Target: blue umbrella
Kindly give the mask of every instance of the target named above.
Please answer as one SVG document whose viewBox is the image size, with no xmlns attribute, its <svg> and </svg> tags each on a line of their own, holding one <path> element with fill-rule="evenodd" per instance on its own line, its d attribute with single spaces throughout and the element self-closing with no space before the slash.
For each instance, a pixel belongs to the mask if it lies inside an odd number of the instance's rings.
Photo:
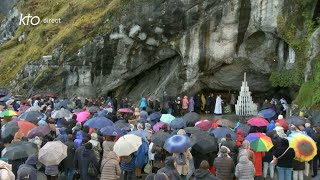
<svg viewBox="0 0 320 180">
<path fill-rule="evenodd" d="M 94 117 L 105 117 L 107 113 L 107 111 L 105 110 L 100 110 L 102 111 L 98 111 L 98 112 L 94 114 Z"/>
<path fill-rule="evenodd" d="M 86 125 L 90 127 L 91 128 L 95 128 L 100 129 L 107 126 L 113 126 L 113 122 L 110 120 L 104 117 L 96 117 L 92 118 L 85 122 L 84 125 Z"/>
<path fill-rule="evenodd" d="M 149 134 L 148 132 L 141 129 L 137 129 L 139 130 L 129 132 L 128 134 L 133 134 L 138 136 L 142 138 L 147 138 Z"/>
<path fill-rule="evenodd" d="M 100 128 L 100 132 L 104 135 L 113 136 L 123 136 L 124 134 L 124 133 L 121 129 L 114 126 L 107 126 L 101 129 Z"/>
<path fill-rule="evenodd" d="M 0 99 L 1 102 L 8 101 L 11 97 L 11 95 L 6 95 L 8 96 L 5 96 L 1 98 Z"/>
<path fill-rule="evenodd" d="M 289 116 L 286 118 L 286 122 L 289 124 L 292 124 L 297 126 L 305 124 L 305 119 L 303 117 L 297 116 Z"/>
<path fill-rule="evenodd" d="M 257 113 L 261 115 L 265 118 L 270 118 L 276 115 L 276 112 L 272 109 L 268 108 L 270 109 L 264 109 L 258 112 L 260 113 Z"/>
<path fill-rule="evenodd" d="M 182 129 L 186 127 L 186 121 L 182 118 L 176 118 L 171 122 L 170 127 L 173 129 Z"/>
<path fill-rule="evenodd" d="M 152 121 L 159 120 L 161 117 L 162 113 L 160 112 L 154 112 L 156 113 L 153 113 L 150 115 L 149 116 L 147 119 L 150 121 Z"/>
<path fill-rule="evenodd" d="M 191 147 L 191 139 L 186 135 L 174 135 L 166 140 L 164 145 L 164 149 L 171 153 L 179 153 L 184 152 L 187 148 Z"/>
<path fill-rule="evenodd" d="M 248 135 L 250 130 L 250 126 L 247 124 L 241 124 L 235 129 L 237 130 L 241 130 L 244 136 Z"/>
<path fill-rule="evenodd" d="M 226 134 L 230 134 L 233 140 L 236 140 L 237 138 L 237 134 L 235 132 L 228 128 L 224 127 L 222 127 L 218 128 L 213 130 L 213 129 L 210 130 L 210 134 L 212 134 L 218 139 L 227 137 L 226 136 Z"/>
</svg>

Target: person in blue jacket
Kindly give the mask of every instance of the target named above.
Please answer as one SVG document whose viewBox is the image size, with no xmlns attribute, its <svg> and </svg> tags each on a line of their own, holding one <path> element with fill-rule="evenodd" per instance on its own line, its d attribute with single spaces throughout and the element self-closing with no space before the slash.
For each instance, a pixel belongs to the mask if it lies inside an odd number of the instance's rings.
<svg viewBox="0 0 320 180">
<path fill-rule="evenodd" d="M 146 109 L 147 105 L 147 101 L 145 97 L 142 97 L 141 99 L 140 108 L 140 112 L 144 106 Z"/>
<path fill-rule="evenodd" d="M 142 169 L 146 164 L 148 161 L 148 153 L 149 145 L 146 139 L 144 138 L 142 138 L 142 144 L 139 148 L 135 153 L 136 158 L 135 159 L 135 175 L 137 179 L 142 179 L 142 177 L 141 173 Z"/>
</svg>

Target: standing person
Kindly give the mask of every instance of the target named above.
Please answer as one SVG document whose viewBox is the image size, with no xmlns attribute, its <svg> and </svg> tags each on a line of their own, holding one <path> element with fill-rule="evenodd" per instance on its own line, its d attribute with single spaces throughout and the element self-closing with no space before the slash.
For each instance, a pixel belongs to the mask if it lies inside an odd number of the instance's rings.
<svg viewBox="0 0 320 180">
<path fill-rule="evenodd" d="M 141 171 L 144 166 L 148 161 L 148 151 L 149 145 L 146 139 L 144 137 L 142 140 L 142 143 L 139 148 L 135 153 L 135 175 L 137 179 L 142 179 Z"/>
<path fill-rule="evenodd" d="M 287 139 L 283 138 L 281 140 L 281 146 L 275 151 L 275 155 L 273 156 L 278 159 L 277 166 L 278 173 L 279 179 L 284 180 L 291 180 L 292 174 L 292 168 L 293 160 L 295 156 L 295 152 L 294 149 L 289 147 L 289 142 Z"/>
<path fill-rule="evenodd" d="M 100 142 L 98 141 L 98 137 L 97 133 L 92 133 L 91 136 L 91 140 L 88 141 L 92 144 L 92 149 L 95 155 L 98 160 L 99 162 L 101 158 L 100 155 L 102 150 Z"/>
<path fill-rule="evenodd" d="M 147 106 L 147 102 L 146 97 L 142 97 L 141 99 L 140 108 L 140 112 L 144 106 L 146 109 Z"/>
<path fill-rule="evenodd" d="M 211 98 L 209 94 L 206 98 L 205 109 L 205 113 L 208 114 L 210 113 L 211 102 Z"/>
<path fill-rule="evenodd" d="M 81 179 L 90 180 L 94 180 L 98 177 L 94 176 L 89 176 L 88 173 L 89 166 L 90 164 L 93 165 L 96 170 L 99 170 L 99 163 L 97 158 L 92 150 L 92 144 L 88 142 L 84 146 L 81 150 L 76 152 L 75 157 L 75 166 L 76 170 L 78 170 Z"/>
<path fill-rule="evenodd" d="M 102 164 L 101 165 L 101 180 L 116 180 L 120 179 L 121 174 L 121 170 L 119 165 L 120 161 L 120 159 L 116 154 L 114 151 L 110 151 L 107 156 L 106 161 Z"/>
<path fill-rule="evenodd" d="M 124 180 L 132 180 L 133 178 L 133 171 L 135 168 L 135 159 L 136 157 L 132 154 L 128 156 L 126 156 L 120 157 L 120 166 L 121 168 L 124 172 Z"/>
<path fill-rule="evenodd" d="M 304 174 L 305 166 L 305 162 L 300 162 L 294 159 L 293 162 L 293 174 L 292 176 L 293 180 L 304 180 Z"/>
<path fill-rule="evenodd" d="M 180 113 L 181 105 L 181 101 L 180 97 L 177 97 L 175 101 L 175 112 L 174 112 L 176 116 L 180 116 L 181 114 Z"/>
<path fill-rule="evenodd" d="M 239 160 L 239 162 L 236 166 L 235 175 L 238 179 L 239 180 L 254 180 L 255 170 L 253 163 L 249 160 L 247 156 L 241 156 Z"/>
<path fill-rule="evenodd" d="M 45 175 L 47 176 L 47 180 L 58 180 L 58 176 L 59 172 L 58 165 L 52 165 L 50 166 L 45 166 Z"/>
<path fill-rule="evenodd" d="M 276 134 L 274 130 L 266 134 L 271 138 L 271 139 L 274 145 L 269 151 L 265 153 L 265 155 L 262 160 L 263 162 L 263 177 L 266 178 L 268 173 L 268 168 L 270 173 L 270 178 L 273 179 L 274 175 L 274 170 L 275 166 L 273 162 L 272 164 L 271 162 L 273 159 L 274 154 L 275 150 L 277 147 L 277 143 L 275 142 L 275 138 Z"/>
<path fill-rule="evenodd" d="M 217 115 L 221 115 L 222 113 L 222 106 L 223 100 L 221 99 L 221 95 L 218 95 L 216 99 L 215 108 L 214 113 Z"/>
<path fill-rule="evenodd" d="M 11 171 L 12 167 L 11 165 L 1 160 L 0 161 L 0 179 L 3 180 L 1 179 L 6 180 L 15 180 L 15 176 L 13 172 Z"/>
<path fill-rule="evenodd" d="M 228 155 L 228 148 L 225 146 L 221 146 L 220 151 L 219 150 L 220 155 L 214 159 L 214 165 L 216 173 L 216 177 L 220 180 L 232 180 L 234 175 L 235 169 L 234 162 L 232 158 Z"/>
<path fill-rule="evenodd" d="M 242 149 L 239 150 L 238 159 L 239 160 L 241 156 L 247 156 L 249 160 L 253 163 L 255 160 L 254 161 L 255 157 L 254 159 L 254 153 L 250 148 L 250 142 L 248 140 L 244 140 L 242 144 Z"/>
<path fill-rule="evenodd" d="M 252 150 L 254 153 L 254 162 L 253 162 L 255 169 L 255 177 L 259 177 L 262 176 L 262 159 L 265 155 L 265 153 L 263 152 L 257 152 L 253 150 Z"/>
<path fill-rule="evenodd" d="M 281 113 L 285 118 L 286 116 L 286 112 L 288 111 L 289 107 L 286 100 L 283 98 L 281 98 L 280 101 L 281 105 L 282 103 L 283 108 Z"/>
<path fill-rule="evenodd" d="M 171 180 L 181 180 L 181 178 L 179 174 L 174 165 L 175 161 L 175 159 L 171 156 L 170 156 L 165 159 L 165 166 L 157 171 L 159 172 L 157 173 L 162 173 L 166 174 L 169 178 Z"/>
<path fill-rule="evenodd" d="M 64 143 L 67 147 L 67 156 L 63 161 L 64 169 L 64 173 L 68 180 L 72 180 L 73 175 L 75 170 L 73 162 L 75 155 L 76 147 L 74 143 L 73 142 L 73 135 L 71 134 L 68 135 L 68 141 Z"/>
<path fill-rule="evenodd" d="M 199 170 L 198 168 L 195 172 L 195 180 L 218 180 L 209 170 L 209 165 L 208 161 L 204 160 L 200 163 Z"/>
<path fill-rule="evenodd" d="M 25 164 L 20 165 L 18 170 L 17 173 L 17 179 L 20 180 L 28 179 L 31 180 L 37 180 L 37 169 L 36 165 L 38 161 L 38 156 L 36 155 L 30 155 L 26 161 Z"/>
<path fill-rule="evenodd" d="M 235 142 L 232 138 L 230 134 L 226 134 L 226 141 L 222 142 L 221 145 L 222 146 L 227 146 L 225 147 L 229 148 L 230 152 L 230 155 L 233 160 L 234 160 L 234 165 L 237 161 L 238 147 L 237 147 Z"/>
<path fill-rule="evenodd" d="M 190 97 L 189 102 L 189 112 L 194 112 L 195 110 L 194 105 L 195 107 L 195 101 L 194 103 L 193 97 Z"/>
<path fill-rule="evenodd" d="M 154 110 L 154 101 L 153 103 L 154 99 L 151 97 L 149 97 L 148 100 L 148 107 L 152 110 Z"/>
<path fill-rule="evenodd" d="M 194 103 L 195 111 L 196 113 L 200 114 L 201 106 L 201 99 L 200 94 L 197 94 L 194 99 Z"/>
<path fill-rule="evenodd" d="M 117 112 L 118 108 L 118 101 L 117 97 L 114 97 L 113 102 L 113 111 L 116 112 Z"/>
<path fill-rule="evenodd" d="M 184 180 L 187 175 L 189 170 L 189 161 L 193 158 L 191 153 L 189 149 L 185 149 L 185 151 L 180 153 L 173 153 L 173 157 L 176 159 L 175 164 L 175 166 L 179 174 Z"/>
<path fill-rule="evenodd" d="M 184 96 L 183 100 L 182 101 L 182 108 L 181 113 L 183 116 L 186 112 L 188 108 L 189 104 L 189 102 L 187 96 Z"/>
<path fill-rule="evenodd" d="M 235 105 L 236 103 L 235 92 L 231 94 L 230 103 L 231 107 L 231 111 L 234 112 L 235 112 Z"/>
<path fill-rule="evenodd" d="M 103 151 L 103 155 L 102 159 L 101 164 L 104 164 L 107 159 L 109 152 L 113 151 L 114 143 L 115 145 L 114 139 L 115 141 L 115 136 L 107 136 L 103 138 L 105 139 L 104 140 L 102 144 Z"/>
<path fill-rule="evenodd" d="M 315 129 L 314 127 L 314 133 L 312 133 L 312 139 L 316 142 L 317 146 L 317 155 L 314 157 L 312 163 L 313 161 L 313 173 L 312 177 L 316 177 L 317 175 L 318 163 L 320 159 L 320 127 L 316 127 Z"/>
</svg>

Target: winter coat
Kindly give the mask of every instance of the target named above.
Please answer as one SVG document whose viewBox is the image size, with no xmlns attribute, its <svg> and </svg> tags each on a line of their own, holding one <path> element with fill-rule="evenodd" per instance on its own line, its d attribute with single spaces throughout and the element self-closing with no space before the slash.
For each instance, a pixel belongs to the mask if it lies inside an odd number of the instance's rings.
<svg viewBox="0 0 320 180">
<path fill-rule="evenodd" d="M 121 160 L 120 162 L 120 166 L 123 171 L 132 172 L 135 168 L 135 161 L 136 157 L 132 154 L 131 155 L 124 158 L 127 160 Z M 128 159 L 131 159 L 129 162 Z"/>
<path fill-rule="evenodd" d="M 121 174 L 121 170 L 119 164 L 120 160 L 117 155 L 116 155 L 114 151 L 110 151 L 106 158 L 106 160 L 104 164 L 101 164 L 101 180 L 115 180 L 120 179 Z"/>
<path fill-rule="evenodd" d="M 175 161 L 175 166 L 177 170 L 180 175 L 187 175 L 189 170 L 189 162 L 192 158 L 193 159 L 192 155 L 189 149 L 188 149 L 184 152 L 183 152 L 186 157 L 186 164 L 184 165 L 178 165 Z M 178 158 L 179 154 L 180 153 L 173 153 L 173 157 L 176 158 Z"/>
<path fill-rule="evenodd" d="M 195 108 L 196 107 L 198 108 L 201 107 L 202 102 L 201 101 L 201 97 L 199 96 L 195 96 L 194 101 Z"/>
<path fill-rule="evenodd" d="M 187 98 L 187 96 L 185 96 L 182 101 L 182 109 L 188 109 L 189 102 Z"/>
<path fill-rule="evenodd" d="M 100 160 L 101 157 L 100 156 L 102 150 L 101 145 L 97 138 L 98 137 L 92 137 L 92 139 L 88 141 L 92 144 L 92 149 L 94 152 L 97 159 Z"/>
<path fill-rule="evenodd" d="M 265 152 L 265 155 L 262 160 L 264 161 L 262 162 L 266 162 L 270 163 L 273 159 L 275 148 L 273 147 L 267 152 Z"/>
<path fill-rule="evenodd" d="M 81 146 L 83 137 L 82 131 L 78 131 L 76 134 L 76 140 L 75 138 L 74 143 L 78 149 L 80 146 Z"/>
<path fill-rule="evenodd" d="M 193 99 L 193 97 L 191 97 L 189 101 L 189 112 L 193 112 L 194 110 L 195 103 Z"/>
<path fill-rule="evenodd" d="M 148 117 L 148 113 L 146 111 L 142 110 L 140 113 L 140 118 L 142 118 L 146 120 Z"/>
<path fill-rule="evenodd" d="M 209 170 L 197 169 L 195 172 L 195 180 L 218 180 Z"/>
<path fill-rule="evenodd" d="M 142 139 L 142 144 L 138 149 L 135 154 L 136 158 L 135 159 L 135 166 L 136 168 L 140 168 L 141 169 L 148 161 L 148 152 L 149 146 L 148 142 L 144 139 Z"/>
<path fill-rule="evenodd" d="M 181 178 L 174 165 L 175 161 L 176 160 L 172 157 L 170 156 L 165 159 L 165 167 L 162 168 L 158 170 L 158 173 L 164 173 L 168 176 L 170 180 L 181 180 Z"/>
<path fill-rule="evenodd" d="M 54 165 L 50 166 L 46 166 L 45 169 L 45 174 L 51 176 L 57 176 L 59 173 L 58 165 Z"/>
<path fill-rule="evenodd" d="M 29 177 L 29 180 L 37 180 L 37 172 L 36 165 L 38 160 L 37 155 L 32 155 L 30 156 L 29 156 L 25 163 L 25 164 L 20 165 L 18 170 L 17 173 L 17 180 L 24 179 L 26 176 Z"/>
<path fill-rule="evenodd" d="M 269 125 L 268 125 L 266 130 L 268 131 L 266 132 L 271 131 L 275 128 L 275 121 L 273 120 L 272 119 Z"/>
<path fill-rule="evenodd" d="M 147 102 L 146 98 L 142 97 L 141 99 L 140 108 L 145 107 L 147 107 Z"/>
<path fill-rule="evenodd" d="M 250 143 L 248 141 L 244 141 L 242 145 L 242 150 L 241 148 L 238 154 L 238 162 L 239 160 L 242 155 L 246 155 L 251 162 L 253 163 L 255 160 L 254 153 L 250 148 Z"/>
<path fill-rule="evenodd" d="M 11 172 L 12 167 L 11 165 L 5 162 L 0 160 L 0 179 L 3 180 L 15 180 L 15 176 L 12 171 Z"/>
<path fill-rule="evenodd" d="M 292 164 L 293 170 L 294 170 L 298 171 L 305 170 L 305 162 L 302 162 L 295 160 L 294 159 Z"/>
<path fill-rule="evenodd" d="M 89 180 L 93 180 L 97 178 L 95 178 L 87 175 L 88 168 L 90 163 L 92 163 L 96 169 L 97 170 L 99 171 L 99 163 L 93 151 L 85 148 L 86 147 L 82 146 L 76 150 L 75 159 L 75 169 L 79 170 L 80 175 L 81 179 Z"/>
<path fill-rule="evenodd" d="M 311 134 L 312 139 L 316 142 L 318 151 L 320 151 L 320 132 L 315 132 Z"/>
<path fill-rule="evenodd" d="M 229 180 L 233 179 L 233 175 L 235 170 L 234 162 L 232 158 L 223 155 L 214 159 L 214 165 L 216 173 L 216 177 L 220 180 Z"/>
<path fill-rule="evenodd" d="M 63 160 L 63 164 L 65 168 L 74 168 L 73 160 L 74 160 L 76 148 L 75 144 L 71 141 L 67 141 L 65 144 L 67 147 L 67 157 Z"/>
<path fill-rule="evenodd" d="M 110 141 L 104 141 L 102 145 L 103 151 L 103 160 L 107 158 L 107 154 L 108 155 L 110 151 L 113 151 L 113 147 L 115 143 L 116 142 Z"/>
<path fill-rule="evenodd" d="M 295 152 L 293 148 L 289 148 L 287 152 L 280 158 L 277 157 L 279 157 L 284 153 L 289 146 L 289 143 L 287 139 L 281 139 L 281 145 L 280 147 L 276 149 L 275 154 L 274 156 L 278 158 L 277 166 L 280 167 L 288 168 L 292 168 L 293 160 L 293 159 L 295 156 Z"/>
<path fill-rule="evenodd" d="M 265 155 L 265 153 L 263 152 L 257 152 L 253 151 L 254 153 L 254 165 L 256 172 L 255 171 L 255 176 L 262 176 L 262 159 Z"/>
<path fill-rule="evenodd" d="M 235 175 L 238 179 L 239 180 L 254 180 L 255 174 L 255 169 L 253 163 L 246 157 L 248 156 L 241 156 L 239 160 L 239 162 L 236 167 Z"/>
</svg>

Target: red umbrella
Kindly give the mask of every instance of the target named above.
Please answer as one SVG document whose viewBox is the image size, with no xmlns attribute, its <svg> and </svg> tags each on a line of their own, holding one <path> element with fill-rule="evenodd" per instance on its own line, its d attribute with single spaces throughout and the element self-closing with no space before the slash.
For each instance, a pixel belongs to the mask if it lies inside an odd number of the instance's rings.
<svg viewBox="0 0 320 180">
<path fill-rule="evenodd" d="M 275 121 L 277 122 L 275 123 L 279 123 L 280 124 L 283 129 L 284 127 L 284 130 L 288 130 L 288 124 L 285 119 L 279 119 Z"/>
<path fill-rule="evenodd" d="M 133 113 L 133 111 L 131 109 L 127 108 L 122 108 L 118 110 L 118 112 L 127 113 Z"/>
<path fill-rule="evenodd" d="M 248 120 L 247 123 L 253 126 L 262 127 L 260 126 L 265 126 L 269 125 L 269 122 L 263 118 L 261 117 L 257 117 L 259 116 L 255 117 L 254 117 Z"/>
<path fill-rule="evenodd" d="M 76 113 L 77 116 L 76 121 L 82 123 L 80 122 L 84 122 L 90 115 L 90 113 L 86 111 L 82 112 Z"/>
<path fill-rule="evenodd" d="M 197 127 L 203 130 L 204 131 L 208 131 L 211 127 L 213 123 L 211 121 L 207 120 L 201 120 L 195 123 L 195 127 Z"/>
</svg>

